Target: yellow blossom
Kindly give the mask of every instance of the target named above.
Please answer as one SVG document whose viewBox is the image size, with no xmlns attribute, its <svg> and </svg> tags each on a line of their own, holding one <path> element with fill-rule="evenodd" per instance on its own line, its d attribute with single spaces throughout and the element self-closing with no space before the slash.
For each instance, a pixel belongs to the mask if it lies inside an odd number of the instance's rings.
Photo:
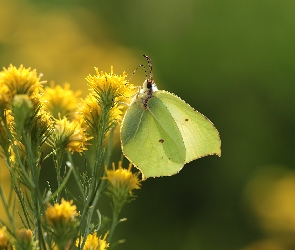
<svg viewBox="0 0 295 250">
<path fill-rule="evenodd" d="M 17 242 L 21 247 L 23 249 L 32 249 L 33 245 L 33 234 L 31 230 L 23 228 L 16 231 L 17 238 Z"/>
<path fill-rule="evenodd" d="M 95 68 L 96 74 L 95 76 L 89 75 L 86 79 L 91 89 L 95 92 L 95 96 L 101 107 L 102 106 L 113 107 L 112 106 L 125 104 L 130 102 L 132 94 L 134 93 L 135 87 L 126 80 L 127 75 L 124 71 L 122 75 L 117 75 L 113 73 L 113 67 L 111 67 L 111 73 L 99 72 L 97 68 Z"/>
<path fill-rule="evenodd" d="M 72 242 L 75 235 L 76 231 L 75 231 L 79 224 L 78 218 L 77 218 L 79 214 L 76 210 L 76 206 L 72 205 L 73 201 L 65 201 L 63 198 L 60 205 L 56 203 L 53 207 L 50 203 L 45 211 L 45 217 L 48 224 L 52 229 L 53 234 L 52 235 L 54 242 L 59 249 L 68 249 L 68 247 Z"/>
<path fill-rule="evenodd" d="M 100 122 L 102 112 L 101 107 L 97 101 L 97 100 L 93 94 L 89 94 L 86 98 L 82 100 L 80 105 L 79 106 L 78 112 L 83 118 L 83 119 L 86 123 L 92 130 L 96 128 Z M 122 119 L 123 115 L 122 108 L 122 106 L 120 106 L 116 105 L 109 110 L 109 119 L 108 127 L 109 127 L 114 123 L 118 124 Z"/>
<path fill-rule="evenodd" d="M 10 244 L 8 239 L 8 235 L 6 229 L 6 228 L 4 225 L 1 229 L 0 227 L 0 250 L 6 250 L 11 249 Z"/>
<path fill-rule="evenodd" d="M 56 119 L 55 122 L 55 128 L 54 132 L 51 136 L 50 138 L 51 142 L 51 146 L 56 150 L 57 149 L 64 148 L 68 150 L 72 153 L 74 152 L 78 152 L 80 153 L 87 149 L 86 147 L 87 141 L 91 139 L 92 138 L 87 136 L 86 129 L 82 127 L 81 122 L 81 121 L 74 120 L 70 122 L 65 116 L 63 119 Z"/>
<path fill-rule="evenodd" d="M 31 130 L 29 131 L 33 136 L 32 138 L 40 141 L 40 144 L 42 144 L 47 140 L 48 136 L 52 133 L 54 126 L 53 118 L 50 114 L 50 113 L 45 110 L 45 104 L 43 99 L 42 98 L 42 93 L 34 92 L 30 97 L 31 102 L 32 100 L 33 108 L 34 112 L 30 121 L 29 127 L 27 127 Z"/>
<path fill-rule="evenodd" d="M 111 73 L 100 72 L 95 67 L 96 75 L 88 75 L 86 79 L 91 89 L 91 93 L 85 100 L 80 109 L 79 113 L 81 113 L 85 121 L 90 128 L 95 138 L 101 138 L 98 136 L 103 136 L 105 138 L 109 133 L 117 125 L 122 121 L 123 114 L 131 100 L 136 88 L 126 80 L 127 75 L 124 71 L 122 75 L 117 75 L 113 73 L 113 67 L 111 67 Z M 118 129 L 114 131 L 118 135 Z"/>
<path fill-rule="evenodd" d="M 53 206 L 49 204 L 45 212 L 45 216 L 48 223 L 48 224 L 54 228 L 59 227 L 59 228 L 64 227 L 68 227 L 71 222 L 76 221 L 76 217 L 79 215 L 76 210 L 76 206 L 71 204 L 74 202 L 72 200 L 68 202 L 63 199 L 62 198 L 61 204 L 57 204 L 57 203 Z"/>
<path fill-rule="evenodd" d="M 41 109 L 41 108 L 45 110 L 47 101 L 43 99 L 43 94 L 42 92 L 38 92 L 37 91 L 33 92 L 30 96 L 30 100 L 32 101 L 33 106 L 35 110 L 40 109 Z"/>
<path fill-rule="evenodd" d="M 75 112 L 77 108 L 78 104 L 78 97 L 81 93 L 81 91 L 78 91 L 74 92 L 70 89 L 70 85 L 69 83 L 65 83 L 64 87 L 60 86 L 61 85 L 56 85 L 52 82 L 50 87 L 46 87 L 44 91 L 44 95 L 43 98 L 48 101 L 46 109 L 56 118 L 58 118 L 60 114 L 61 117 L 65 116 L 69 119 L 73 119 L 77 116 Z"/>
<path fill-rule="evenodd" d="M 104 237 L 105 238 L 97 237 L 97 232 L 88 235 L 86 239 L 85 244 L 83 248 L 83 250 L 104 250 L 108 248 L 109 247 L 109 243 L 106 242 L 106 238 L 108 234 L 107 232 L 104 236 Z M 80 238 L 82 239 L 78 239 L 76 240 L 76 244 L 77 248 L 79 246 L 79 242 L 81 242 L 83 241 L 83 237 Z"/>
<path fill-rule="evenodd" d="M 18 69 L 15 66 L 11 65 L 7 68 L 3 68 L 3 71 L 0 72 L 0 86 L 4 85 L 7 86 L 11 95 L 20 94 L 26 94 L 30 96 L 33 92 L 37 91 L 38 93 L 42 87 L 42 83 L 43 85 L 44 81 L 40 82 L 40 76 L 37 76 L 37 74 L 36 70 L 31 70 L 31 68 L 24 68 L 22 64 Z"/>
<path fill-rule="evenodd" d="M 99 123 L 99 120 L 101 116 L 101 108 L 93 95 L 94 94 L 89 94 L 85 99 L 81 100 L 81 101 L 78 108 L 78 112 L 82 117 L 86 124 L 91 127 L 94 126 Z"/>
<path fill-rule="evenodd" d="M 132 165 L 130 162 L 128 169 L 124 169 L 122 166 L 122 162 L 120 160 L 118 164 L 118 169 L 115 169 L 115 165 L 116 164 L 112 163 L 112 169 L 110 170 L 106 169 L 106 177 L 103 178 L 109 181 L 109 189 L 113 192 L 118 192 L 123 194 L 127 193 L 132 194 L 132 190 L 135 189 L 140 189 L 141 182 L 137 176 L 141 173 L 139 172 L 135 173 L 134 175 L 131 171 Z"/>
<path fill-rule="evenodd" d="M 4 118 L 3 114 L 11 109 L 13 110 L 12 115 L 14 118 L 15 123 L 14 124 L 15 132 L 13 136 L 18 135 L 19 140 L 23 129 L 27 132 L 33 135 L 32 138 L 32 143 L 36 145 L 37 147 L 42 145 L 52 130 L 52 119 L 44 112 L 44 102 L 42 99 L 42 85 L 45 81 L 40 81 L 41 76 L 37 76 L 36 70 L 31 70 L 31 68 L 26 68 L 21 65 L 19 68 L 11 65 L 6 69 L 5 67 L 0 73 L 0 87 L 0 107 L 5 108 L 4 113 L 0 111 L 0 116 Z"/>
</svg>

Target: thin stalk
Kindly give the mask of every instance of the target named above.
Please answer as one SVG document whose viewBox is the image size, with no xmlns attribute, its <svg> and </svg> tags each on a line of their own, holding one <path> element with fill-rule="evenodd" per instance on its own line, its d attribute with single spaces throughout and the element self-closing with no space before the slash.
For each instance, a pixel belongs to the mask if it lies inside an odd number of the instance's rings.
<svg viewBox="0 0 295 250">
<path fill-rule="evenodd" d="M 112 222 L 109 234 L 107 238 L 108 240 L 108 242 L 110 242 L 117 225 L 118 225 L 118 217 L 120 212 L 122 208 L 122 207 L 115 204 L 114 203 L 113 211 L 113 215 Z"/>
<path fill-rule="evenodd" d="M 54 164 L 57 175 L 57 190 L 61 191 L 60 186 L 61 188 L 61 177 L 60 172 L 63 160 L 63 153 L 64 155 L 63 149 L 59 149 L 61 150 L 57 150 L 56 155 L 56 157 L 54 157 Z M 56 195 L 56 202 L 60 202 L 60 193 L 62 192 L 58 192 Z"/>
</svg>

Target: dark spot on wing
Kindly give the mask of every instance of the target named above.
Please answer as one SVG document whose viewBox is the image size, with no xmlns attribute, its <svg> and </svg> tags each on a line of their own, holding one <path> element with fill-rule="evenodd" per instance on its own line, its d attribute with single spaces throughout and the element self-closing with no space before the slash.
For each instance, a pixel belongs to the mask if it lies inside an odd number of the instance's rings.
<svg viewBox="0 0 295 250">
<path fill-rule="evenodd" d="M 164 143 L 164 139 L 160 139 L 159 141 L 160 143 Z"/>
<path fill-rule="evenodd" d="M 185 121 L 188 121 L 190 119 L 186 118 Z"/>
</svg>

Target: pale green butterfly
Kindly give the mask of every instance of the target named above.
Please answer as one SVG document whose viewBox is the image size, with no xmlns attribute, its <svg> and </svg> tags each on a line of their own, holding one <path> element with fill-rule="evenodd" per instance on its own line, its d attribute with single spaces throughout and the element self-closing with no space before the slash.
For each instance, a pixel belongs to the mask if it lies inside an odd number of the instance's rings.
<svg viewBox="0 0 295 250">
<path fill-rule="evenodd" d="M 217 130 L 209 119 L 194 109 L 177 96 L 164 90 L 158 90 L 153 78 L 151 61 L 149 57 L 144 55 L 148 62 L 150 70 L 150 77 L 146 79 L 139 91 L 133 99 L 125 114 L 121 127 L 121 142 L 123 154 L 142 172 L 143 178 L 165 176 L 169 176 L 178 173 L 186 163 L 201 157 L 215 154 L 221 156 L 221 141 Z"/>
</svg>

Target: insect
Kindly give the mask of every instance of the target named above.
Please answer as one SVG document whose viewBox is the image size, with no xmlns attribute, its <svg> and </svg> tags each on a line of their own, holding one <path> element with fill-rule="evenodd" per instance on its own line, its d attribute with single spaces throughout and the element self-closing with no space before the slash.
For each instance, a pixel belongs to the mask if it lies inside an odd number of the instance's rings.
<svg viewBox="0 0 295 250">
<path fill-rule="evenodd" d="M 151 58 L 144 55 L 148 62 L 150 72 L 150 76 L 144 81 L 143 85 L 133 99 L 125 114 L 121 127 L 121 143 L 123 154 L 142 172 L 143 178 L 165 176 L 169 176 L 178 173 L 186 163 L 205 156 L 215 154 L 221 156 L 221 141 L 217 130 L 211 121 L 177 96 L 164 90 L 158 90 L 153 78 Z"/>
</svg>

